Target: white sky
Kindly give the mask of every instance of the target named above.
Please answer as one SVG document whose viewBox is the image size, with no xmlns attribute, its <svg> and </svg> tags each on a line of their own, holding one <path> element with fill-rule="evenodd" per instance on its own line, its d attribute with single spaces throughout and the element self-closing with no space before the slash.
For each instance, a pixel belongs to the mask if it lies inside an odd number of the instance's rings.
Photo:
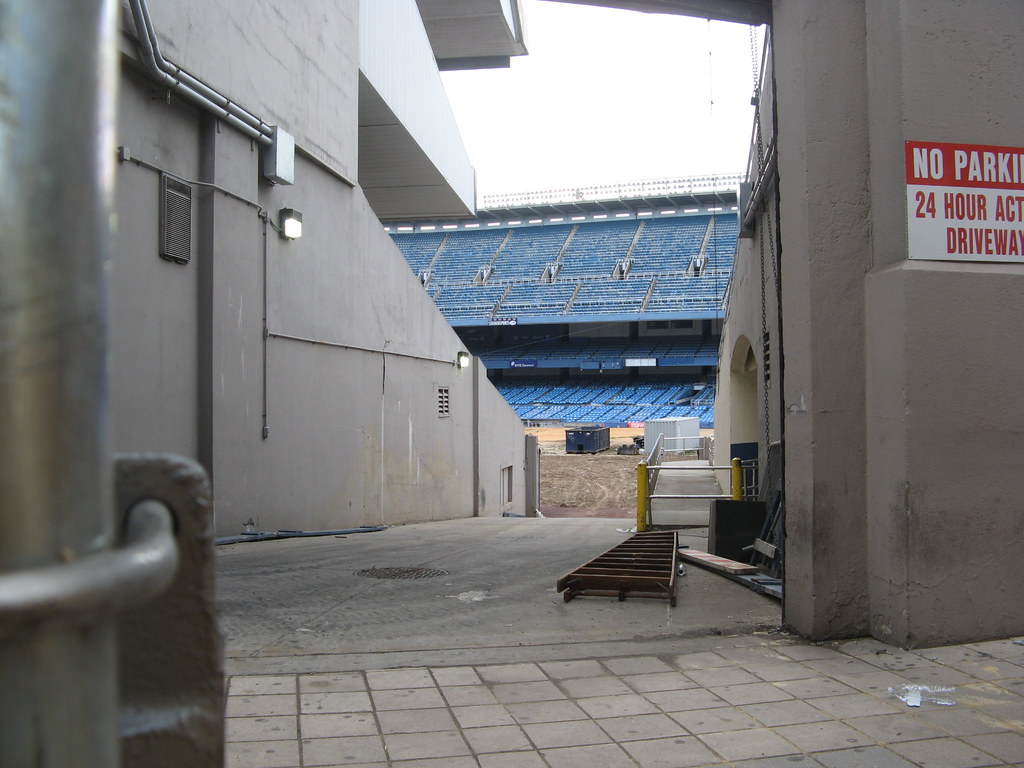
<svg viewBox="0 0 1024 768">
<path fill-rule="evenodd" d="M 750 104 L 753 87 L 749 26 L 663 14 L 651 14 L 541 0 L 521 0 L 529 55 L 512 58 L 511 68 L 441 73 L 477 178 L 478 196 L 682 176 L 740 173 L 745 169 L 754 111 Z"/>
</svg>

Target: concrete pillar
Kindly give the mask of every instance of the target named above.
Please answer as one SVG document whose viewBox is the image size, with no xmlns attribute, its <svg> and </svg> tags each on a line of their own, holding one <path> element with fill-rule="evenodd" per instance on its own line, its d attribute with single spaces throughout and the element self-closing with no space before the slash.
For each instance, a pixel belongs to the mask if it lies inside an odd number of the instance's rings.
<svg viewBox="0 0 1024 768">
<path fill-rule="evenodd" d="M 839 637 L 864 634 L 868 629 L 865 545 L 864 311 L 863 282 L 870 250 L 864 2 L 819 3 L 814 0 L 776 0 L 774 21 L 781 212 L 785 401 L 787 537 L 784 622 L 808 637 Z"/>
</svg>

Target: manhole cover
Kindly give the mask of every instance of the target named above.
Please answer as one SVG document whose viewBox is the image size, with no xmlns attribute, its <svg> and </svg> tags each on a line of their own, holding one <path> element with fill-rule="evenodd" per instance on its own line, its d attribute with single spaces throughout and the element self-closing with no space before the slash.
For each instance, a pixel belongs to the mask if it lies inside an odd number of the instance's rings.
<svg viewBox="0 0 1024 768">
<path fill-rule="evenodd" d="M 448 571 L 441 569 L 406 567 L 374 567 L 355 572 L 357 576 L 380 579 L 400 579 L 409 580 L 431 578 L 448 575 Z"/>
</svg>

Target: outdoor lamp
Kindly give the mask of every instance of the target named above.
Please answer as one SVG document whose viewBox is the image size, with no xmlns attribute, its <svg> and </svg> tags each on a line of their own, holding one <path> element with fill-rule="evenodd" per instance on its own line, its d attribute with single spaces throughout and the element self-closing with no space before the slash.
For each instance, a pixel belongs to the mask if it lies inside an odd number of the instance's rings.
<svg viewBox="0 0 1024 768">
<path fill-rule="evenodd" d="M 302 213 L 290 208 L 285 208 L 280 210 L 279 217 L 281 232 L 284 237 L 290 239 L 296 239 L 302 236 Z"/>
<path fill-rule="evenodd" d="M 470 354 L 466 351 L 458 351 L 455 363 L 457 368 L 461 370 L 468 367 L 470 363 Z"/>
</svg>

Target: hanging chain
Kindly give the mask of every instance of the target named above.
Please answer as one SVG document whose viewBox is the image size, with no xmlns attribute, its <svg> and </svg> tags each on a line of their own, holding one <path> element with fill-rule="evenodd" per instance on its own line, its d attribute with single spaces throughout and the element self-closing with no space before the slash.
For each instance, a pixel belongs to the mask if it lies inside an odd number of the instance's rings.
<svg viewBox="0 0 1024 768">
<path fill-rule="evenodd" d="M 766 226 L 775 285 L 778 286 L 778 271 L 772 217 L 768 205 L 768 198 L 766 194 L 762 199 L 757 226 L 759 238 L 760 272 L 761 331 L 763 414 L 764 443 L 765 459 L 771 440 L 770 417 L 771 345 L 768 329 L 767 314 L 767 291 L 766 287 L 768 276 L 765 261 L 765 230 Z M 759 184 L 764 184 L 765 162 L 764 143 L 760 115 L 761 111 L 760 96 L 760 80 L 756 28 L 750 25 L 750 34 L 752 77 L 754 85 L 755 129 L 757 148 L 758 167 L 757 180 Z"/>
</svg>

